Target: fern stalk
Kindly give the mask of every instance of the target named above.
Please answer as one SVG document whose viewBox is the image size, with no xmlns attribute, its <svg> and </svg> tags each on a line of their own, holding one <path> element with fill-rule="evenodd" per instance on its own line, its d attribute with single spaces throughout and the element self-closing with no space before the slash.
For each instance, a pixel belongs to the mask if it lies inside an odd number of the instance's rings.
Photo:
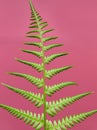
<svg viewBox="0 0 97 130">
<path fill-rule="evenodd" d="M 46 70 L 45 67 L 45 60 L 44 47 L 43 36 L 42 31 L 39 25 L 39 21 L 36 14 L 35 9 L 34 11 L 33 6 L 31 0 L 29 0 L 31 7 L 31 8 L 33 11 L 35 15 L 38 28 L 40 37 L 40 42 L 42 46 L 41 45 L 42 52 L 42 56 L 43 70 L 43 89 L 44 87 L 43 91 L 44 105 L 44 130 L 46 130 L 46 78 L 45 74 Z"/>
<path fill-rule="evenodd" d="M 44 45 L 43 39 L 42 32 L 41 34 L 41 29 L 39 27 L 40 38 L 42 45 L 42 50 L 43 58 L 42 56 L 43 68 L 43 86 L 44 90 L 43 90 L 44 104 L 44 130 L 46 130 L 46 78 L 45 74 L 46 70 L 45 67 L 45 56 L 44 51 L 44 47 L 43 43 Z"/>
</svg>

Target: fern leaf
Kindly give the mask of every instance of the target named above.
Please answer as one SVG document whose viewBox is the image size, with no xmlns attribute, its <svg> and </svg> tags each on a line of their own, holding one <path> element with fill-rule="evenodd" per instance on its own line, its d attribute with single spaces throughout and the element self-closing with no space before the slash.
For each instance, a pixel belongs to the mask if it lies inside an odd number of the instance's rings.
<svg viewBox="0 0 97 130">
<path fill-rule="evenodd" d="M 23 44 L 30 45 L 36 46 L 40 48 L 41 48 L 42 44 L 41 46 L 41 43 L 37 42 L 26 42 Z"/>
<path fill-rule="evenodd" d="M 33 22 L 31 22 L 30 25 L 37 24 L 37 22 L 35 21 Z"/>
<path fill-rule="evenodd" d="M 38 35 L 29 35 L 26 37 L 33 38 L 40 39 L 40 36 Z"/>
<path fill-rule="evenodd" d="M 45 25 L 40 26 L 41 30 L 42 29 L 48 26 L 48 23 L 43 24 Z"/>
<path fill-rule="evenodd" d="M 28 32 L 25 34 L 37 33 L 40 31 L 38 30 L 32 30 Z"/>
<path fill-rule="evenodd" d="M 39 52 L 30 50 L 26 50 L 22 49 L 23 52 L 30 53 L 40 58 L 42 57 L 42 52 Z"/>
<path fill-rule="evenodd" d="M 78 124 L 83 121 L 84 121 L 89 117 L 96 113 L 97 113 L 97 110 L 93 110 L 85 113 L 82 113 L 74 115 L 67 117 L 67 116 L 63 118 L 62 119 L 62 120 L 55 121 L 54 119 L 53 124 L 51 121 L 47 121 L 48 130 L 52 130 L 50 129 L 55 130 L 68 130 L 68 129 L 73 127 L 77 124 Z"/>
<path fill-rule="evenodd" d="M 61 82 L 63 83 L 56 84 L 52 86 L 46 86 L 46 94 L 49 96 L 51 96 L 58 91 L 65 87 L 72 85 L 78 85 L 74 82 Z"/>
<path fill-rule="evenodd" d="M 29 26 L 29 28 L 38 28 L 38 26 L 36 25 L 32 26 Z"/>
<path fill-rule="evenodd" d="M 43 113 L 41 116 L 40 114 L 36 115 L 35 113 L 33 114 L 34 113 L 27 111 L 29 110 L 25 111 L 21 109 L 20 110 L 6 105 L 2 104 L 0 104 L 0 107 L 6 110 L 12 115 L 19 119 L 24 121 L 26 124 L 31 126 L 37 130 L 40 130 L 43 126 Z"/>
<path fill-rule="evenodd" d="M 42 30 L 42 35 L 52 31 L 55 29 L 49 29 L 47 30 Z"/>
<path fill-rule="evenodd" d="M 45 63 L 48 64 L 55 59 L 62 56 L 67 55 L 69 54 L 66 52 L 65 53 L 53 54 L 47 57 L 45 57 Z"/>
<path fill-rule="evenodd" d="M 16 58 L 16 60 L 22 63 L 32 67 L 35 69 L 40 72 L 43 71 L 43 65 L 41 64 L 42 65 L 35 63 L 26 61 Z"/>
<path fill-rule="evenodd" d="M 48 46 L 45 46 L 44 49 L 46 51 L 56 47 L 63 46 L 63 44 L 52 44 Z"/>
<path fill-rule="evenodd" d="M 47 103 L 47 113 L 52 116 L 55 116 L 57 114 L 59 114 L 57 113 L 65 108 L 63 107 L 65 107 L 72 104 L 73 103 L 78 100 L 88 95 L 92 94 L 92 92 L 88 92 L 81 94 L 71 97 L 62 98 L 56 101 L 48 102 Z"/>
<path fill-rule="evenodd" d="M 59 38 L 56 36 L 52 37 L 54 36 L 50 37 L 43 38 L 43 42 L 45 42 Z"/>
<path fill-rule="evenodd" d="M 9 74 L 21 77 L 25 79 L 35 85 L 39 88 L 43 87 L 43 79 L 36 78 L 36 77 L 26 74 L 13 72 L 10 72 Z"/>
<path fill-rule="evenodd" d="M 36 17 L 29 19 L 32 21 L 36 21 L 36 18 Z M 37 16 L 38 21 L 40 21 L 44 18 L 42 18 L 39 16 L 38 18 Z"/>
<path fill-rule="evenodd" d="M 6 87 L 12 91 L 22 96 L 26 99 L 30 101 L 37 107 L 41 107 L 41 106 L 43 103 L 43 95 L 39 94 L 41 93 L 35 94 L 31 92 L 27 91 L 17 88 L 16 88 L 4 83 L 1 84 Z"/>
<path fill-rule="evenodd" d="M 67 70 L 73 67 L 71 66 L 65 66 L 65 67 L 54 69 L 47 71 L 46 72 L 46 77 L 49 79 L 56 75 L 65 70 Z"/>
<path fill-rule="evenodd" d="M 44 25 L 48 23 L 46 22 L 40 22 L 40 25 Z"/>
</svg>

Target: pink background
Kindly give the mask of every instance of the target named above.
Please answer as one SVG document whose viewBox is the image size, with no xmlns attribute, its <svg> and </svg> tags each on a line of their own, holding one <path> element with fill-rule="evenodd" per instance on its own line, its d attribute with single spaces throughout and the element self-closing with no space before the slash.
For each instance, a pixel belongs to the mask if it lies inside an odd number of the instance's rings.
<svg viewBox="0 0 97 130">
<path fill-rule="evenodd" d="M 61 97 L 71 96 L 90 91 L 94 91 L 95 93 L 91 95 L 84 98 L 70 106 L 69 106 L 59 113 L 54 119 L 60 118 L 64 115 L 77 114 L 83 112 L 89 111 L 97 108 L 97 101 L 94 99 L 97 99 L 97 40 L 97 0 L 38 0 L 32 0 L 36 8 L 40 13 L 43 18 L 49 23 L 49 27 L 55 28 L 55 31 L 51 34 L 60 36 L 57 42 L 64 44 L 64 47 L 56 48 L 58 49 L 53 49 L 50 53 L 58 52 L 62 52 L 66 51 L 71 53 L 68 56 L 57 59 L 49 65 L 53 68 L 56 64 L 57 68 L 63 65 L 73 65 L 73 68 L 60 74 L 53 78 L 50 82 L 51 84 L 58 83 L 62 81 L 75 81 L 80 85 L 76 86 L 71 86 L 63 89 L 52 97 L 53 99 L 57 99 Z M 25 0 L 19 0 L 15 1 L 11 0 L 5 1 L 7 0 L 0 0 L 0 59 L 0 82 L 7 83 L 16 87 L 37 92 L 37 89 L 32 85 L 23 79 L 9 75 L 8 76 L 7 72 L 24 72 L 29 74 L 38 75 L 38 73 L 34 70 L 29 67 L 15 61 L 14 58 L 15 57 L 30 61 L 36 61 L 39 59 L 29 54 L 26 54 L 20 51 L 20 48 L 24 48 L 26 49 L 30 48 L 33 49 L 37 49 L 34 47 L 25 46 L 22 44 L 26 41 L 30 41 L 25 37 L 25 34 L 28 30 L 29 20 L 30 16 L 30 12 L 28 2 Z M 20 96 L 14 93 L 0 85 L 0 102 L 17 108 L 21 108 L 25 110 L 35 111 L 41 113 L 43 108 L 35 109 L 34 105 L 24 99 Z M 29 126 L 27 126 L 22 122 L 12 116 L 4 110 L 0 109 L 0 129 L 3 130 L 29 130 L 33 129 Z M 89 118 L 85 121 L 75 126 L 72 130 L 92 130 L 90 129 L 97 130 L 97 114 Z M 52 100 L 50 97 L 48 100 Z"/>
</svg>

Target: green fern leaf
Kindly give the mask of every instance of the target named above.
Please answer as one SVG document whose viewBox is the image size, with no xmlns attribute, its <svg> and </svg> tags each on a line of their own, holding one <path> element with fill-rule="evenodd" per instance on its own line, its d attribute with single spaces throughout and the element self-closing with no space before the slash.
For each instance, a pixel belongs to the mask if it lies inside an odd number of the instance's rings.
<svg viewBox="0 0 97 130">
<path fill-rule="evenodd" d="M 4 104 L 0 104 L 0 107 L 6 110 L 11 114 L 17 118 L 24 121 L 25 123 L 31 126 L 37 130 L 40 130 L 43 126 L 43 113 L 41 116 L 40 114 L 36 115 L 35 113 L 33 114 L 34 113 L 27 111 L 29 110 L 25 111 L 21 109 L 21 110 L 5 105 Z"/>
<path fill-rule="evenodd" d="M 73 127 L 77 124 L 83 121 L 84 121 L 89 117 L 96 113 L 97 113 L 97 110 L 94 110 L 84 113 L 79 114 L 70 116 L 68 118 L 67 116 L 63 118 L 62 118 L 61 122 L 59 119 L 57 122 L 54 120 L 53 123 L 51 121 L 47 121 L 48 130 L 66 130 Z"/>
<path fill-rule="evenodd" d="M 34 21 L 33 23 L 32 21 L 30 25 L 37 25 L 37 21 Z M 39 24 L 42 25 L 46 24 L 47 22 L 40 21 Z M 42 18 L 39 14 L 40 13 L 36 14 L 37 16 L 38 18 L 38 16 Z M 32 15 L 32 17 L 33 17 L 33 16 Z"/>
<path fill-rule="evenodd" d="M 48 46 L 45 46 L 44 49 L 46 51 L 56 47 L 63 46 L 63 44 L 52 44 Z"/>
<path fill-rule="evenodd" d="M 41 107 L 41 106 L 43 103 L 43 95 L 39 94 L 41 93 L 35 94 L 31 92 L 26 91 L 21 89 L 16 88 L 4 83 L 1 84 L 6 87 L 12 91 L 16 93 L 17 93 L 22 96 L 26 99 L 32 102 L 32 104 L 33 102 L 36 107 Z"/>
<path fill-rule="evenodd" d="M 42 29 L 48 26 L 48 23 L 45 23 L 45 25 L 39 27 Z"/>
<path fill-rule="evenodd" d="M 32 21 L 36 21 L 36 20 L 35 16 L 33 19 L 31 16 L 30 20 Z M 40 17 L 39 16 L 38 21 L 41 21 L 43 19 Z"/>
<path fill-rule="evenodd" d="M 74 82 L 61 82 L 63 83 L 56 84 L 52 86 L 46 86 L 46 94 L 49 96 L 51 96 L 58 91 L 65 87 L 72 85 L 78 85 Z"/>
<path fill-rule="evenodd" d="M 29 35 L 26 37 L 33 38 L 40 39 L 40 36 L 38 35 Z"/>
<path fill-rule="evenodd" d="M 23 44 L 30 45 L 36 46 L 40 48 L 41 48 L 42 44 L 41 46 L 41 43 L 37 42 L 26 42 Z"/>
<path fill-rule="evenodd" d="M 37 22 L 35 21 L 33 22 L 31 22 L 30 25 L 37 24 Z"/>
<path fill-rule="evenodd" d="M 42 65 L 35 63 L 26 61 L 16 58 L 16 60 L 22 63 L 32 67 L 35 69 L 40 72 L 43 71 L 43 65 L 41 64 Z"/>
<path fill-rule="evenodd" d="M 66 52 L 65 53 L 53 54 L 47 57 L 45 57 L 45 63 L 48 64 L 55 59 L 62 56 L 67 55 L 69 54 Z"/>
<path fill-rule="evenodd" d="M 22 49 L 23 52 L 30 53 L 40 58 L 42 57 L 42 52 L 39 52 L 30 50 L 26 50 Z"/>
<path fill-rule="evenodd" d="M 73 103 L 78 100 L 90 94 L 92 94 L 92 92 L 89 92 L 81 94 L 71 97 L 62 98 L 56 101 L 48 102 L 47 102 L 46 106 L 47 104 L 47 113 L 52 116 L 55 116 L 57 114 L 59 114 L 57 113 L 65 108 L 63 107 L 65 107 L 72 104 Z"/>
<path fill-rule="evenodd" d="M 54 30 L 55 29 L 50 29 L 46 30 L 42 30 L 42 35 L 43 35 Z"/>
<path fill-rule="evenodd" d="M 44 25 L 48 23 L 46 22 L 40 22 L 40 25 Z"/>
<path fill-rule="evenodd" d="M 28 32 L 25 34 L 37 33 L 40 31 L 38 30 L 33 30 Z"/>
<path fill-rule="evenodd" d="M 21 77 L 25 79 L 35 85 L 39 88 L 43 87 L 43 79 L 36 78 L 36 77 L 26 74 L 13 72 L 10 72 L 9 74 Z"/>
<path fill-rule="evenodd" d="M 54 36 L 50 37 L 43 38 L 43 42 L 45 42 L 59 38 L 56 36 L 52 37 Z"/>
<path fill-rule="evenodd" d="M 40 15 L 38 18 L 37 16 L 37 20 L 40 21 L 44 18 L 41 18 Z M 29 19 L 32 21 L 36 21 L 36 18 L 36 17 Z"/>
<path fill-rule="evenodd" d="M 71 66 L 65 66 L 65 67 L 54 69 L 52 69 L 48 71 L 47 70 L 45 74 L 47 75 L 45 75 L 47 79 L 48 78 L 49 79 L 56 75 L 65 70 L 67 70 L 73 67 Z"/>
<path fill-rule="evenodd" d="M 38 28 L 38 26 L 36 25 L 34 26 L 29 26 L 29 28 Z"/>
</svg>

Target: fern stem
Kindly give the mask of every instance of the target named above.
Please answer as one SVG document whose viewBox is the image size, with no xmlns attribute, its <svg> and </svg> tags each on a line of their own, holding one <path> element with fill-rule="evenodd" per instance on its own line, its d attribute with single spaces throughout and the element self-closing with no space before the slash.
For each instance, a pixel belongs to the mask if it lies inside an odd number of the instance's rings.
<svg viewBox="0 0 97 130">
<path fill-rule="evenodd" d="M 44 106 L 44 130 L 46 130 L 46 78 L 45 74 L 46 70 L 45 65 L 45 61 L 44 57 L 45 59 L 44 49 L 44 45 L 43 38 L 40 27 L 39 28 L 40 38 L 42 45 L 42 55 L 44 56 L 42 56 L 43 70 L 43 85 L 44 89 L 43 92 L 44 104 L 43 102 Z"/>
<path fill-rule="evenodd" d="M 43 102 L 44 106 L 44 111 L 43 109 L 44 113 L 44 130 L 46 130 L 46 78 L 45 74 L 46 70 L 45 65 L 45 60 L 44 47 L 43 37 L 41 28 L 40 27 L 39 21 L 37 17 L 36 13 L 34 9 L 34 6 L 32 5 L 32 1 L 29 1 L 31 5 L 31 9 L 32 9 L 35 15 L 38 28 L 39 29 L 40 41 L 42 45 L 41 50 L 42 48 L 42 56 L 43 70 L 43 85 L 44 91 L 43 89 L 43 94 L 44 104 Z"/>
<path fill-rule="evenodd" d="M 44 48 L 43 37 L 41 31 L 41 29 L 39 27 L 40 38 L 42 45 L 42 55 L 44 56 L 42 56 L 43 70 L 43 85 L 44 89 L 43 92 L 44 104 L 43 102 L 44 106 L 44 130 L 46 130 L 46 78 L 45 74 L 46 70 L 45 65 L 45 61 L 44 57 L 45 59 Z"/>
<path fill-rule="evenodd" d="M 41 31 L 40 27 L 39 27 L 40 39 L 40 40 L 42 44 L 42 55 L 44 56 L 42 56 L 43 70 L 43 88 L 44 88 L 43 92 L 44 104 L 43 102 L 44 106 L 44 130 L 46 130 L 46 78 L 45 74 L 46 70 L 45 65 L 45 60 L 44 47 L 43 37 Z M 39 26 L 39 24 L 37 25 Z"/>
<path fill-rule="evenodd" d="M 44 55 L 44 49 L 42 45 L 42 49 L 43 57 L 42 59 L 43 63 L 43 78 L 44 90 L 43 94 L 44 100 L 44 130 L 46 130 L 46 79 L 45 72 L 45 68 Z"/>
</svg>

